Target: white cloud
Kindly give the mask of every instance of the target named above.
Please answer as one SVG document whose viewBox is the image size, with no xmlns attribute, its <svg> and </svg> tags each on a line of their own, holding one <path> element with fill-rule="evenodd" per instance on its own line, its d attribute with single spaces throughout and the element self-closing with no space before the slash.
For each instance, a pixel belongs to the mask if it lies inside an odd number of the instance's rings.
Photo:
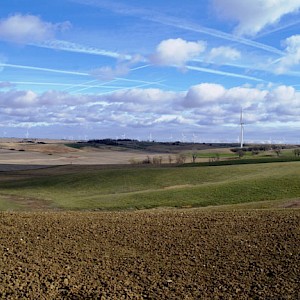
<svg viewBox="0 0 300 300">
<path fill-rule="evenodd" d="M 225 90 L 223 86 L 218 84 L 208 83 L 204 83 L 197 85 L 193 86 L 189 89 L 185 98 L 185 105 L 188 107 L 195 107 L 203 105 L 211 104 L 218 101 L 221 101 L 223 96 L 224 96 Z"/>
<path fill-rule="evenodd" d="M 283 44 L 286 46 L 285 51 L 285 55 L 279 62 L 278 66 L 276 70 L 279 73 L 283 73 L 287 71 L 291 68 L 297 65 L 299 65 L 300 61 L 300 35 L 295 35 L 286 39 Z"/>
<path fill-rule="evenodd" d="M 282 86 L 277 87 L 266 95 L 266 101 L 268 102 L 268 106 L 270 110 L 275 111 L 277 110 L 284 114 L 283 115 L 283 116 L 287 114 L 287 112 L 292 115 L 295 114 L 299 114 L 300 110 L 300 92 L 297 92 L 293 87 L 289 86 L 282 85 Z M 285 113 L 282 112 L 285 111 Z"/>
<path fill-rule="evenodd" d="M 243 107 L 250 107 L 254 104 L 256 104 L 260 103 L 264 101 L 268 91 L 255 88 L 239 87 L 234 87 L 232 88 L 227 90 L 225 94 L 225 97 L 226 101 L 233 103 L 236 105 L 240 102 Z"/>
<path fill-rule="evenodd" d="M 92 76 L 93 76 L 101 80 L 111 80 L 119 76 L 123 76 L 127 75 L 130 71 L 130 69 L 128 65 L 126 64 L 118 64 L 115 68 L 108 66 L 101 67 L 93 70 L 90 72 Z"/>
<path fill-rule="evenodd" d="M 160 105 L 174 101 L 174 102 L 180 97 L 181 93 L 169 91 L 164 91 L 160 89 L 154 88 L 143 89 L 135 88 L 136 89 L 131 89 L 123 91 L 117 91 L 105 97 L 109 102 L 113 102 L 136 103 L 140 103 L 147 104 L 150 106 L 156 105 Z"/>
<path fill-rule="evenodd" d="M 77 95 L 73 95 L 66 92 L 56 91 L 51 90 L 41 94 L 38 94 L 32 91 L 28 90 L 26 91 L 11 90 L 4 92 L 0 92 L 0 105 L 4 107 L 10 108 L 39 107 L 45 106 L 49 107 L 58 106 L 69 106 L 76 105 L 85 104 L 89 102 L 96 101 L 97 97 L 95 96 Z"/>
<path fill-rule="evenodd" d="M 172 114 L 172 115 L 165 114 L 160 116 L 152 122 L 155 124 L 192 124 L 193 122 L 193 120 L 189 119 L 186 118 L 181 115 L 176 115 Z"/>
<path fill-rule="evenodd" d="M 29 43 L 40 42 L 54 37 L 57 31 L 63 31 L 67 29 L 71 26 L 69 22 L 65 22 L 61 23 L 53 24 L 49 22 L 45 22 L 38 17 L 39 16 L 29 15 L 16 14 L 5 19 L 0 20 L 0 39 L 12 42 L 21 43 Z"/>
<path fill-rule="evenodd" d="M 182 100 L 183 107 L 193 111 L 199 118 L 207 119 L 207 122 L 229 123 L 228 124 L 236 122 L 234 116 L 239 114 L 240 107 L 243 107 L 248 115 L 252 117 L 247 118 L 247 122 L 252 123 L 263 121 L 264 122 L 271 122 L 275 120 L 281 122 L 285 123 L 289 121 L 297 121 L 296 115 L 300 113 L 300 93 L 290 86 L 280 86 L 268 89 L 249 88 L 240 86 L 227 89 L 222 86 L 222 85 L 207 83 L 193 86 L 187 91 L 186 95 Z"/>
<path fill-rule="evenodd" d="M 233 48 L 225 46 L 221 46 L 221 47 L 212 48 L 209 53 L 207 57 L 207 60 L 210 61 L 217 63 L 226 63 L 229 59 L 229 61 L 233 61 L 237 60 L 241 57 L 241 53 L 237 50 Z"/>
<path fill-rule="evenodd" d="M 153 63 L 160 65 L 174 65 L 178 67 L 184 67 L 187 62 L 200 55 L 204 51 L 206 47 L 206 43 L 202 41 L 192 42 L 184 40 L 180 38 L 172 39 L 164 40 L 157 46 L 155 54 L 150 58 Z"/>
<path fill-rule="evenodd" d="M 63 105 L 74 106 L 76 105 L 85 104 L 93 100 L 94 101 L 96 97 L 95 96 L 91 96 L 89 97 L 85 95 L 73 95 L 66 92 L 58 91 L 54 90 L 50 90 L 40 95 L 38 101 L 39 105 L 48 105 L 46 106 Z"/>
<path fill-rule="evenodd" d="M 239 23 L 235 29 L 235 33 L 239 35 L 245 35 L 252 36 L 256 34 L 266 27 L 266 26 L 274 24 L 280 20 L 282 16 L 291 13 L 297 12 L 300 7 L 300 0 L 213 0 L 214 6 L 217 11 L 220 15 L 225 18 L 231 19 Z"/>
<path fill-rule="evenodd" d="M 38 95 L 30 90 L 26 91 L 21 91 L 11 90 L 9 91 L 0 93 L 0 102 L 2 106 L 7 107 L 20 108 L 32 106 L 36 105 L 36 104 L 38 100 Z"/>
</svg>

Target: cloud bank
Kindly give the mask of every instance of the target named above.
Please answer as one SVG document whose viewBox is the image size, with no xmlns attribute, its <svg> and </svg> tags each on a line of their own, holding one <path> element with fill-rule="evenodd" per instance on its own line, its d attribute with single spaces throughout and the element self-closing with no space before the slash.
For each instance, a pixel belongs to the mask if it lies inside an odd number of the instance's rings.
<svg viewBox="0 0 300 300">
<path fill-rule="evenodd" d="M 245 122 L 249 124 L 273 123 L 285 125 L 290 122 L 298 122 L 300 111 L 300 93 L 290 86 L 283 85 L 271 88 L 251 87 L 238 86 L 228 89 L 219 84 L 211 83 L 201 83 L 190 87 L 188 90 L 181 92 L 167 91 L 155 88 L 142 89 L 138 88 L 114 92 L 106 95 L 74 95 L 66 92 L 56 91 L 49 91 L 39 94 L 30 90 L 26 91 L 10 90 L 0 92 L 0 110 L 3 120 L 15 126 L 23 125 L 29 122 L 42 123 L 47 126 L 59 124 L 105 124 L 109 123 L 112 128 L 121 124 L 129 128 L 142 127 L 154 127 L 163 124 L 175 124 L 180 131 L 180 124 L 188 124 L 192 126 L 212 126 L 217 124 L 221 126 L 237 125 L 241 106 L 245 112 Z"/>
</svg>

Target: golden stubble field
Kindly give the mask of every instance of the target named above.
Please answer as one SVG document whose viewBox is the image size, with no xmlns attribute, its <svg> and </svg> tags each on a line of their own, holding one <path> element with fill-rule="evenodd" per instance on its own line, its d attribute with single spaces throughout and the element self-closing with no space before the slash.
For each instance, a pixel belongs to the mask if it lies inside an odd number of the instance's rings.
<svg viewBox="0 0 300 300">
<path fill-rule="evenodd" d="M 0 139 L 0 164 L 27 165 L 32 165 L 36 166 L 43 165 L 64 165 L 68 164 L 87 165 L 120 164 L 129 164 L 132 160 L 141 161 L 148 157 L 146 156 L 152 157 L 157 156 L 158 154 L 149 152 L 124 149 L 120 149 L 116 147 L 103 147 L 103 149 L 98 149 L 90 147 L 79 149 L 72 148 L 65 145 L 65 143 L 71 143 L 71 141 L 53 140 L 41 140 L 38 142 L 32 143 L 18 139 Z M 159 155 L 163 157 L 165 162 L 167 162 L 169 153 L 161 153 Z"/>
<path fill-rule="evenodd" d="M 155 210 L 128 212 L 33 212 L 29 213 L 1 212 L 0 217 L 0 283 L 0 298 L 5 299 L 300 299 L 300 209 L 260 210 L 249 210 L 225 212 L 196 209 L 157 209 Z"/>
</svg>

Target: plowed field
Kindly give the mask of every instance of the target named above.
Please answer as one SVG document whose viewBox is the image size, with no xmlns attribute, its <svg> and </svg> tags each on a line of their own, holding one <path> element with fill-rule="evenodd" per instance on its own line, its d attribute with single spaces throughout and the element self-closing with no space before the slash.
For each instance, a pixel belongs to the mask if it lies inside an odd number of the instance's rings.
<svg viewBox="0 0 300 300">
<path fill-rule="evenodd" d="M 68 212 L 0 213 L 0 296 L 4 299 L 188 299 L 300 299 L 300 209 L 288 209 L 265 211 L 214 212 L 200 209 L 180 210 L 160 210 L 129 212 Z"/>
</svg>

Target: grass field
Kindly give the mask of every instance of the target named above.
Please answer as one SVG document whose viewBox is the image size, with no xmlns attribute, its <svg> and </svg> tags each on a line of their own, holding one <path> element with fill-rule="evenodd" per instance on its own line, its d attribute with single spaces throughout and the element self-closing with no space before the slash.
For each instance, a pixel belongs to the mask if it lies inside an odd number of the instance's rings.
<svg viewBox="0 0 300 300">
<path fill-rule="evenodd" d="M 126 209 L 139 209 L 161 207 L 200 207 L 270 201 L 275 201 L 273 205 L 300 198 L 300 161 L 293 162 L 279 162 L 267 164 L 253 164 L 216 166 L 152 167 L 140 167 L 128 166 L 109 168 L 101 168 L 94 166 L 64 166 L 45 169 L 8 172 L 1 172 L 0 177 L 0 210 L 15 209 L 26 210 L 45 209 L 88 210 L 103 209 L 107 210 Z"/>
</svg>

